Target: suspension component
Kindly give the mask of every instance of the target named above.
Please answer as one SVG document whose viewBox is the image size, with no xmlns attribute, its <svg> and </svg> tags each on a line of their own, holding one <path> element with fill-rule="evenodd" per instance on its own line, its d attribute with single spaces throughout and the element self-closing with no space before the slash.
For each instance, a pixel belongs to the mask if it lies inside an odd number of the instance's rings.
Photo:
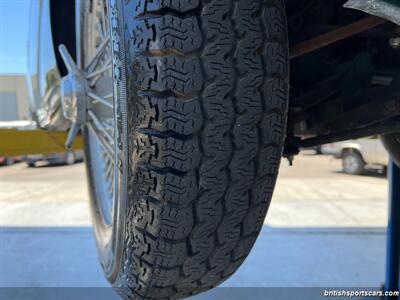
<svg viewBox="0 0 400 300">
<path fill-rule="evenodd" d="M 307 41 L 301 43 L 291 48 L 290 55 L 291 59 L 307 54 L 335 43 L 370 29 L 378 26 L 387 22 L 386 20 L 378 17 L 373 16 L 369 16 L 361 20 L 348 25 L 342 27 L 338 29 L 324 34 Z"/>
</svg>

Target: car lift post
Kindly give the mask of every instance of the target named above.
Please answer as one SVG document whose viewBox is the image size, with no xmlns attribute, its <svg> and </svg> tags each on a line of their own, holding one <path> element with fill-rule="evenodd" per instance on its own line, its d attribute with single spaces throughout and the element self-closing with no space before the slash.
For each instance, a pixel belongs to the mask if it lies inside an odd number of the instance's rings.
<svg viewBox="0 0 400 300">
<path fill-rule="evenodd" d="M 400 168 L 397 166 L 392 159 L 389 164 L 388 172 L 389 186 L 389 218 L 387 230 L 386 278 L 385 291 L 398 291 L 399 289 L 400 254 Z M 396 299 L 393 297 L 388 297 L 384 299 Z"/>
</svg>

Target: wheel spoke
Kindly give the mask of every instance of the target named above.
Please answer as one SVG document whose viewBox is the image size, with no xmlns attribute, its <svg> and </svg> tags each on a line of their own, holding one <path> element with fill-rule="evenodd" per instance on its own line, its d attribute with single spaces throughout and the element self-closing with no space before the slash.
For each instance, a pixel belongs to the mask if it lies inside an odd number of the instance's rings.
<svg viewBox="0 0 400 300">
<path fill-rule="evenodd" d="M 105 66 L 86 75 L 86 79 L 91 79 L 99 75 L 100 75 L 105 72 L 109 71 L 112 67 L 111 63 L 111 59 L 109 59 L 105 65 Z"/>
<path fill-rule="evenodd" d="M 97 75 L 89 84 L 89 85 L 92 89 L 96 84 L 97 82 L 101 77 L 101 75 Z"/>
<path fill-rule="evenodd" d="M 113 124 L 106 121 L 104 123 L 103 121 L 103 126 L 107 129 L 105 130 L 109 130 L 113 131 L 114 130 L 114 126 Z"/>
<path fill-rule="evenodd" d="M 99 74 L 97 74 L 92 80 L 89 84 L 89 86 L 93 88 L 96 84 L 99 79 L 101 78 L 103 73 Z M 109 69 L 111 69 L 110 67 Z"/>
<path fill-rule="evenodd" d="M 113 161 L 114 159 L 114 151 L 110 144 L 106 141 L 104 137 L 98 132 L 96 128 L 92 123 L 88 123 L 87 125 L 89 129 L 97 138 L 99 142 L 104 150 L 104 152 L 109 158 L 109 159 Z"/>
<path fill-rule="evenodd" d="M 114 195 L 114 182 L 115 168 L 115 164 L 113 160 L 110 160 L 106 158 L 106 161 L 104 171 L 106 178 L 108 178 L 109 179 L 107 187 L 111 195 Z M 110 207 L 110 212 L 112 212 L 112 204 Z"/>
<path fill-rule="evenodd" d="M 104 94 L 103 98 L 108 99 L 114 98 L 113 97 L 113 93 L 110 93 L 105 95 Z"/>
<path fill-rule="evenodd" d="M 112 67 L 111 62 L 111 56 L 104 65 L 106 65 L 105 66 L 98 70 L 93 71 L 92 73 L 88 75 L 87 79 L 93 78 L 91 82 L 90 81 L 89 86 L 93 88 L 96 84 L 99 79 L 103 76 L 104 72 L 110 71 Z"/>
<path fill-rule="evenodd" d="M 87 73 L 88 72 L 91 70 L 95 69 L 97 65 L 102 57 L 105 51 L 104 51 L 107 47 L 110 39 L 110 35 L 108 34 L 106 34 L 105 38 L 102 42 L 97 49 L 97 51 L 93 58 L 88 64 L 86 68 Z"/>
<path fill-rule="evenodd" d="M 101 23 L 98 23 L 97 25 L 97 29 L 100 34 L 103 38 L 105 37 L 104 32 L 104 30 Z"/>
<path fill-rule="evenodd" d="M 105 169 L 106 169 L 105 172 L 107 177 L 110 178 L 113 176 L 114 172 L 114 162 L 110 160 L 109 160 Z"/>
<path fill-rule="evenodd" d="M 90 118 L 93 122 L 92 123 L 97 132 L 105 138 L 105 140 L 110 147 L 112 148 L 113 143 L 113 139 L 111 135 L 108 132 L 102 123 L 94 113 L 90 110 L 89 109 L 88 114 Z"/>
<path fill-rule="evenodd" d="M 94 100 L 93 103 L 100 103 L 107 107 L 112 109 L 114 108 L 113 104 L 106 99 L 93 93 L 94 92 L 89 92 L 88 95 L 90 98 Z"/>
<path fill-rule="evenodd" d="M 104 9 L 105 9 L 104 0 L 102 0 L 100 1 L 101 7 L 101 15 L 102 33 L 104 34 L 105 31 L 107 31 L 107 22 Z"/>
</svg>

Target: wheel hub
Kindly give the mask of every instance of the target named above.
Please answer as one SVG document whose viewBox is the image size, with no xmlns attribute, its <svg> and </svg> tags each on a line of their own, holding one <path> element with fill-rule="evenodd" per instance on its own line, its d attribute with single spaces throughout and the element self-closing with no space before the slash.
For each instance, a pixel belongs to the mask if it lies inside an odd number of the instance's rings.
<svg viewBox="0 0 400 300">
<path fill-rule="evenodd" d="M 61 44 L 59 50 L 69 73 L 68 75 L 62 78 L 61 85 L 61 98 L 64 117 L 71 122 L 71 128 L 66 143 L 66 147 L 70 149 L 76 137 L 79 128 L 87 122 L 87 101 L 88 103 L 87 95 L 89 91 L 89 86 L 85 77 L 81 71 L 77 66 L 65 46 Z"/>
<path fill-rule="evenodd" d="M 64 117 L 73 123 L 77 124 L 82 125 L 86 122 L 87 117 L 86 116 L 87 89 L 87 85 L 86 81 L 82 75 L 69 74 L 61 80 L 61 95 Z"/>
</svg>

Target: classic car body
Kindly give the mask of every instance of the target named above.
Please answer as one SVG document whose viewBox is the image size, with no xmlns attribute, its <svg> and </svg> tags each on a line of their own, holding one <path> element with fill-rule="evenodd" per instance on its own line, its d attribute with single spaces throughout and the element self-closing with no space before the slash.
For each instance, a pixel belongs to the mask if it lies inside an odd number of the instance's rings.
<svg viewBox="0 0 400 300">
<path fill-rule="evenodd" d="M 300 147 L 306 147 L 353 138 L 398 131 L 400 126 L 393 118 L 400 115 L 399 104 L 391 99 L 396 95 L 393 84 L 397 72 L 388 60 L 395 62 L 400 61 L 397 57 L 397 38 L 395 29 L 388 26 L 383 30 L 372 30 L 388 20 L 400 26 L 400 8 L 397 1 L 385 0 L 340 0 L 312 1 L 286 0 L 291 44 L 292 70 L 292 100 L 289 109 L 289 118 L 287 139 L 284 154 L 289 157 L 297 153 Z M 31 109 L 34 117 L 41 128 L 53 130 L 65 131 L 71 124 L 63 115 L 60 91 L 60 80 L 67 73 L 57 48 L 62 44 L 66 45 L 73 57 L 79 59 L 79 51 L 76 51 L 76 36 L 80 34 L 75 29 L 75 23 L 80 17 L 80 1 L 32 0 L 29 46 L 29 70 L 28 79 L 31 98 Z M 361 93 L 370 93 L 371 86 L 381 88 L 380 95 L 385 94 L 386 102 L 379 104 L 382 109 L 389 106 L 393 108 L 380 111 L 373 100 L 367 97 L 362 99 Z M 300 22 L 304 25 L 304 34 L 296 31 L 291 21 Z M 370 19 L 356 10 L 386 19 Z M 313 5 L 322 12 L 317 15 L 312 13 Z M 374 43 L 371 51 L 361 43 Z M 336 69 L 328 75 L 324 74 L 324 68 Z M 326 59 L 336 59 L 337 63 L 324 64 Z M 367 117 L 362 110 L 371 111 Z M 355 91 L 350 91 L 350 85 L 355 86 Z M 304 13 L 308 20 L 302 19 Z M 337 118 L 330 118 L 333 113 Z M 380 55 L 382 59 L 376 59 Z"/>
<path fill-rule="evenodd" d="M 368 165 L 374 165 L 387 166 L 389 161 L 389 156 L 382 143 L 378 138 L 379 137 L 373 136 L 375 137 L 362 138 L 362 139 L 346 141 L 324 145 L 321 148 L 321 152 L 324 154 L 332 155 L 337 158 L 342 158 L 346 151 L 353 151 L 358 153 L 362 158 L 364 162 Z"/>
<path fill-rule="evenodd" d="M 57 50 L 59 45 L 63 44 L 67 45 L 75 57 L 75 47 L 76 43 L 75 34 L 75 1 L 42 0 L 31 1 L 30 14 L 30 28 L 28 46 L 28 70 L 27 79 L 30 96 L 30 103 L 31 111 L 35 120 L 41 128 L 60 131 L 66 131 L 70 125 L 63 115 L 60 91 L 60 87 L 61 77 L 66 75 L 66 69 Z"/>
</svg>

